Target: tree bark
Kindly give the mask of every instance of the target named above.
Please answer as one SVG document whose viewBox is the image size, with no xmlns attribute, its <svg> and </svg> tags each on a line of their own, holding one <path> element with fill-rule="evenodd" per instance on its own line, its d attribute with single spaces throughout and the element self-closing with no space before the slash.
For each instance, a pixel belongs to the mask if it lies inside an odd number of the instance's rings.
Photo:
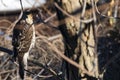
<svg viewBox="0 0 120 80">
<path fill-rule="evenodd" d="M 85 68 L 88 72 L 92 72 L 93 73 L 92 76 L 91 76 L 84 74 L 82 70 L 77 68 L 70 64 L 66 62 L 63 62 L 62 70 L 63 68 L 63 73 L 65 73 L 65 79 L 68 80 L 96 80 L 98 76 L 98 65 L 96 51 L 96 43 L 94 31 L 95 31 L 94 26 L 94 21 L 87 23 L 80 22 L 80 20 L 76 20 L 81 18 L 82 11 L 84 4 L 84 0 L 55 0 L 62 9 L 71 15 L 75 15 L 73 16 L 78 19 L 76 19 L 69 17 L 66 15 L 61 11 L 57 8 L 56 7 L 58 18 L 61 21 L 65 23 L 60 24 L 59 28 L 62 34 L 64 39 L 65 51 L 65 55 L 76 62 L 80 65 L 81 65 L 84 70 Z M 91 12 L 86 12 L 83 18 L 83 19 L 87 19 L 92 17 L 93 14 L 91 10 Z M 91 9 L 91 7 L 91 2 L 90 4 L 89 0 L 85 0 L 87 1 L 87 5 L 89 5 Z"/>
</svg>

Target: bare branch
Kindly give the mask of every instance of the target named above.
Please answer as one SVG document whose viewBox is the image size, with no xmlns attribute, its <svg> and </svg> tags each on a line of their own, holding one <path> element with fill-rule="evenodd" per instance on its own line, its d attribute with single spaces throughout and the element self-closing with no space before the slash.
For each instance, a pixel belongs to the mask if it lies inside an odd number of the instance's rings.
<svg viewBox="0 0 120 80">
<path fill-rule="evenodd" d="M 0 51 L 7 53 L 10 55 L 14 54 L 13 53 L 12 50 L 2 47 L 0 47 Z"/>
<path fill-rule="evenodd" d="M 54 3 L 55 7 L 56 7 L 66 15 L 70 18 L 71 18 L 77 21 L 85 23 L 89 23 L 89 22 L 93 21 L 93 18 L 88 19 L 84 20 L 80 19 L 69 14 L 65 11 L 56 3 Z M 61 23 L 61 20 L 60 23 L 62 24 L 64 23 Z"/>
<path fill-rule="evenodd" d="M 82 68 L 79 64 L 69 58 L 59 51 L 53 44 L 49 43 L 45 40 L 46 43 L 48 43 L 48 45 L 52 47 L 52 48 L 56 53 L 57 54 L 61 57 L 66 61 L 76 67 L 82 70 L 82 72 L 90 76 L 92 76 L 93 73 L 92 72 L 88 72 L 87 70 Z"/>
</svg>

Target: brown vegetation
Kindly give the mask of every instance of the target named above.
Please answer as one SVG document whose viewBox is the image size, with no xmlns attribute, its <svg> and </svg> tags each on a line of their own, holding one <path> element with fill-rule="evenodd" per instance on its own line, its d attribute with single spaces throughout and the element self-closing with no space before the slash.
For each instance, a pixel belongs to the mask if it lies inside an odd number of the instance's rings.
<svg viewBox="0 0 120 80">
<path fill-rule="evenodd" d="M 67 45 L 64 45 L 65 41 L 64 42 L 60 31 L 58 26 L 59 26 L 65 23 L 64 20 L 58 20 L 57 17 L 54 6 L 60 10 L 65 16 L 68 16 L 64 19 L 68 20 L 70 18 L 74 20 L 76 20 L 80 22 L 80 19 L 75 15 L 79 16 L 79 14 L 69 13 L 60 8 L 60 6 L 55 3 L 56 4 L 53 4 L 52 0 L 44 5 L 46 5 L 47 6 L 43 6 L 31 12 L 34 14 L 34 21 L 36 21 L 41 18 L 41 21 L 37 23 L 34 24 L 36 29 L 36 42 L 35 47 L 31 50 L 30 55 L 30 57 L 28 61 L 28 70 L 26 70 L 27 74 L 27 80 L 64 80 L 62 75 L 59 75 L 63 72 L 61 72 L 61 68 L 63 68 L 62 62 L 63 58 L 65 60 L 76 67 L 79 68 L 85 73 L 89 75 L 91 75 L 91 73 L 87 72 L 89 71 L 82 70 L 81 65 L 78 65 L 78 63 L 70 60 L 74 58 L 69 59 L 67 55 L 67 57 L 63 55 L 64 53 L 64 47 Z M 99 68 L 99 77 L 104 80 L 119 80 L 120 78 L 119 76 L 120 72 L 120 62 L 119 64 L 120 58 L 119 60 L 120 52 L 119 53 L 120 45 L 120 32 L 119 23 L 120 23 L 119 19 L 120 14 L 117 15 L 117 18 L 111 16 L 113 15 L 115 11 L 111 10 L 114 9 L 116 5 L 112 4 L 108 4 L 107 2 L 101 6 L 98 7 L 98 11 L 96 12 L 97 16 L 97 22 L 98 20 L 96 31 L 97 31 L 96 35 L 97 40 L 97 48 Z M 11 59 L 11 55 L 6 54 L 8 53 L 3 52 L 1 47 L 12 50 L 11 39 L 12 41 L 12 30 L 14 26 L 14 22 L 18 19 L 19 13 L 15 14 L 1 14 L 0 17 L 0 66 L 0 80 L 15 80 L 19 79 L 18 69 L 18 65 L 17 62 L 13 62 Z M 120 11 L 120 4 L 118 4 L 118 11 Z M 93 10 L 89 9 L 85 11 L 87 12 L 87 13 Z M 114 5 L 112 7 L 106 8 L 110 5 Z M 81 20 L 81 22 L 85 22 L 85 20 Z M 91 19 L 87 21 L 86 22 L 86 23 L 90 21 Z M 73 30 L 73 34 L 74 36 L 74 32 Z"/>
</svg>

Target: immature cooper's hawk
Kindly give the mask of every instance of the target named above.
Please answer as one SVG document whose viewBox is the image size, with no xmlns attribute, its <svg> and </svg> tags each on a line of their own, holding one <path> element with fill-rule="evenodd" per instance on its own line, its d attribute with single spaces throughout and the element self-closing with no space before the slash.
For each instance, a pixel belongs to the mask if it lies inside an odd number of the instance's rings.
<svg viewBox="0 0 120 80">
<path fill-rule="evenodd" d="M 35 31 L 33 23 L 33 19 L 32 14 L 31 14 L 28 12 L 24 12 L 22 17 L 18 23 L 16 25 L 13 30 L 13 35 L 12 42 L 14 55 L 13 57 L 15 61 L 17 56 L 19 64 L 19 74 L 21 79 L 24 79 L 24 75 L 25 75 L 24 69 L 27 69 L 27 59 L 29 55 L 29 52 L 34 45 L 35 43 Z M 19 27 L 18 25 L 19 23 Z"/>
</svg>

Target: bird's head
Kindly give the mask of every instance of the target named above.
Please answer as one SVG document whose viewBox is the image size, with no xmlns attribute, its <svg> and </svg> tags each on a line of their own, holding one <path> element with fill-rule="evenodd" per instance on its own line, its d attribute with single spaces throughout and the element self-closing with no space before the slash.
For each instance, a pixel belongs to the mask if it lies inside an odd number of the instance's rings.
<svg viewBox="0 0 120 80">
<path fill-rule="evenodd" d="M 33 24 L 33 18 L 32 14 L 28 14 L 26 20 L 27 23 L 29 24 Z"/>
<path fill-rule="evenodd" d="M 24 22 L 30 25 L 34 24 L 33 23 L 33 17 L 31 13 L 29 12 L 24 12 L 22 17 L 22 21 L 26 21 Z"/>
</svg>

